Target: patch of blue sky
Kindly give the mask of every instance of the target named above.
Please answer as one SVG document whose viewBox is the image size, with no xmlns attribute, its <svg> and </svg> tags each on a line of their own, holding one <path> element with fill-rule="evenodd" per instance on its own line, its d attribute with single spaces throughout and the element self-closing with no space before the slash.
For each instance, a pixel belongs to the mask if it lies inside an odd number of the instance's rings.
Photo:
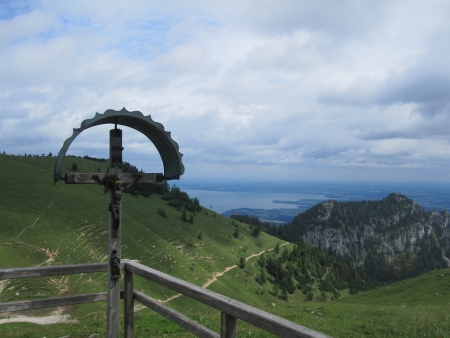
<svg viewBox="0 0 450 338">
<path fill-rule="evenodd" d="M 168 38 L 168 36 L 175 23 L 171 22 L 168 20 L 152 20 L 145 22 L 141 22 L 132 27 L 129 27 L 128 34 L 122 36 L 109 45 L 110 49 L 118 50 L 125 57 L 137 60 L 145 60 L 152 59 L 159 55 L 167 52 L 176 45 L 179 43 Z"/>
<path fill-rule="evenodd" d="M 122 39 L 107 47 L 109 49 L 118 51 L 120 55 L 128 59 L 137 60 L 144 60 L 153 59 L 157 53 L 153 52 L 152 51 L 151 45 L 147 39 L 143 37 L 135 37 L 131 38 L 127 37 Z"/>
<path fill-rule="evenodd" d="M 37 39 L 42 43 L 48 42 L 49 41 L 61 35 L 61 33 L 56 31 L 57 30 L 47 30 L 49 31 L 44 31 L 40 32 L 36 35 Z"/>
<path fill-rule="evenodd" d="M 33 35 L 21 36 L 15 38 L 8 42 L 10 47 L 15 46 L 25 45 L 27 43 L 34 43 L 41 44 L 45 45 L 46 43 L 59 36 L 61 35 L 55 31 L 52 31 L 48 30 L 50 31 L 45 31 L 39 32 Z"/>
<path fill-rule="evenodd" d="M 17 16 L 30 12 L 37 7 L 35 1 L 10 0 L 1 0 L 0 7 L 0 20 L 10 20 Z"/>
<path fill-rule="evenodd" d="M 209 19 L 202 19 L 198 21 L 204 26 L 204 27 L 208 29 L 219 28 L 225 27 L 227 25 L 223 22 L 216 21 Z"/>
<path fill-rule="evenodd" d="M 153 13 L 149 14 L 144 11 L 130 19 L 116 23 L 110 22 L 100 24 L 88 18 L 77 17 L 67 13 L 63 16 L 59 17 L 59 21 L 62 23 L 61 32 L 66 33 L 81 28 L 105 37 L 103 46 L 98 46 L 100 50 L 109 51 L 115 51 L 125 58 L 140 61 L 149 61 L 163 54 L 167 54 L 176 46 L 183 43 L 190 38 L 190 32 L 183 33 L 171 34 L 171 30 L 196 17 L 190 13 L 181 13 L 169 15 L 161 13 Z M 202 30 L 211 30 L 223 24 L 208 18 L 204 19 L 195 19 L 196 23 L 202 27 Z M 47 36 L 51 37 L 58 34 L 49 32 Z"/>
<path fill-rule="evenodd" d="M 92 22 L 91 18 L 84 18 L 68 16 L 59 15 L 58 19 L 66 29 L 73 27 L 82 27 L 87 28 L 85 27 L 93 28 Z"/>
</svg>

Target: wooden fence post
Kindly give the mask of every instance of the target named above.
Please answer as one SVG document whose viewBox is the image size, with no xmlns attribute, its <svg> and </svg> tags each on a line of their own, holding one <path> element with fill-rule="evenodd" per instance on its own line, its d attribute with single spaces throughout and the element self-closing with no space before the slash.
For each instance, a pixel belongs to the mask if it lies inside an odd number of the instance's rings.
<svg viewBox="0 0 450 338">
<path fill-rule="evenodd" d="M 110 192 L 108 242 L 108 280 L 107 319 L 107 338 L 119 338 L 120 310 L 120 277 L 117 277 L 117 271 L 116 267 L 118 258 L 120 263 L 121 249 L 121 240 L 120 236 L 121 228 L 121 190 L 110 187 Z M 110 154 L 109 173 L 120 175 L 122 172 L 122 130 L 116 128 L 110 131 Z"/>
<path fill-rule="evenodd" d="M 134 277 L 133 273 L 127 270 L 125 265 L 124 274 L 124 338 L 134 338 Z"/>
<path fill-rule="evenodd" d="M 227 313 L 222 312 L 221 315 L 221 333 L 220 337 L 223 338 L 237 338 L 237 318 L 227 314 Z"/>
</svg>

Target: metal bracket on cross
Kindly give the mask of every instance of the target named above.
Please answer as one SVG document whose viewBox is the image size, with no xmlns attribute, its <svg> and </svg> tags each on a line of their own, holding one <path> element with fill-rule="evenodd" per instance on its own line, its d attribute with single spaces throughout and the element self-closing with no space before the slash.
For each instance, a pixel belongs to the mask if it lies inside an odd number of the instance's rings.
<svg viewBox="0 0 450 338">
<path fill-rule="evenodd" d="M 84 120 L 79 128 L 74 128 L 72 136 L 65 141 L 59 153 L 55 164 L 54 175 L 54 183 L 64 179 L 66 184 L 101 184 L 105 186 L 105 192 L 110 191 L 109 207 L 108 256 L 109 265 L 108 272 L 107 323 L 107 338 L 119 338 L 120 307 L 120 268 L 121 244 L 121 196 L 123 189 L 122 184 L 162 182 L 166 180 L 178 179 L 184 172 L 184 167 L 181 161 L 182 155 L 179 151 L 178 145 L 171 137 L 170 132 L 165 131 L 163 125 L 152 120 L 150 116 L 145 116 L 139 111 L 128 112 L 124 107 L 121 111 L 108 110 L 101 114 L 96 113 L 95 118 Z M 67 173 L 62 176 L 62 165 L 68 149 L 77 136 L 86 129 L 103 124 L 114 124 L 115 128 L 110 131 L 109 162 L 109 173 Z M 149 138 L 160 154 L 164 168 L 164 173 L 122 173 L 122 130 L 117 129 L 117 125 L 123 125 L 139 131 Z"/>
</svg>

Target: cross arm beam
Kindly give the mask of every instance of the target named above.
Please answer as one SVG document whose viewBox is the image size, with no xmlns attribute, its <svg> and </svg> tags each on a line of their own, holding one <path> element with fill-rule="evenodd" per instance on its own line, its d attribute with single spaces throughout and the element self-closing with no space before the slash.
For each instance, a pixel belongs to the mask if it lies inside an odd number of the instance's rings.
<svg viewBox="0 0 450 338">
<path fill-rule="evenodd" d="M 121 173 L 117 176 L 120 176 L 120 180 L 122 184 L 137 183 L 154 183 L 163 182 L 165 178 L 163 174 L 159 173 Z M 65 174 L 64 181 L 68 184 L 99 184 L 107 174 L 105 173 L 72 173 L 74 172 Z"/>
</svg>

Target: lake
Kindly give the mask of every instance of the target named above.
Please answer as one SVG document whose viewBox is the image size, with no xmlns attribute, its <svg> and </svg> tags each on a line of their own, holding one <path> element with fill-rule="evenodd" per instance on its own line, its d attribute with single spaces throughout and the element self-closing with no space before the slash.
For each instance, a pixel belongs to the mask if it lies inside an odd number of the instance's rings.
<svg viewBox="0 0 450 338">
<path fill-rule="evenodd" d="M 284 208 L 295 209 L 299 206 L 315 204 L 325 200 L 332 199 L 344 201 L 379 200 L 394 192 L 400 193 L 412 199 L 426 210 L 433 208 L 439 210 L 450 210 L 450 183 L 428 182 L 286 182 L 265 182 L 219 181 L 215 182 L 207 181 L 185 181 L 181 180 L 175 183 L 181 189 L 187 192 L 191 198 L 197 197 L 202 205 L 219 213 L 223 213 L 229 210 L 241 208 L 260 209 L 279 209 Z M 282 203 L 273 203 L 278 200 Z"/>
<path fill-rule="evenodd" d="M 229 210 L 240 208 L 263 209 L 285 208 L 294 209 L 298 208 L 296 204 L 280 203 L 274 203 L 273 200 L 282 201 L 295 201 L 305 199 L 312 199 L 317 201 L 317 203 L 328 199 L 324 195 L 316 194 L 291 193 L 267 192 L 238 192 L 222 191 L 200 190 L 195 190 L 187 189 L 186 191 L 191 198 L 196 197 L 200 200 L 201 205 L 210 208 L 218 213 L 222 213 Z"/>
</svg>

